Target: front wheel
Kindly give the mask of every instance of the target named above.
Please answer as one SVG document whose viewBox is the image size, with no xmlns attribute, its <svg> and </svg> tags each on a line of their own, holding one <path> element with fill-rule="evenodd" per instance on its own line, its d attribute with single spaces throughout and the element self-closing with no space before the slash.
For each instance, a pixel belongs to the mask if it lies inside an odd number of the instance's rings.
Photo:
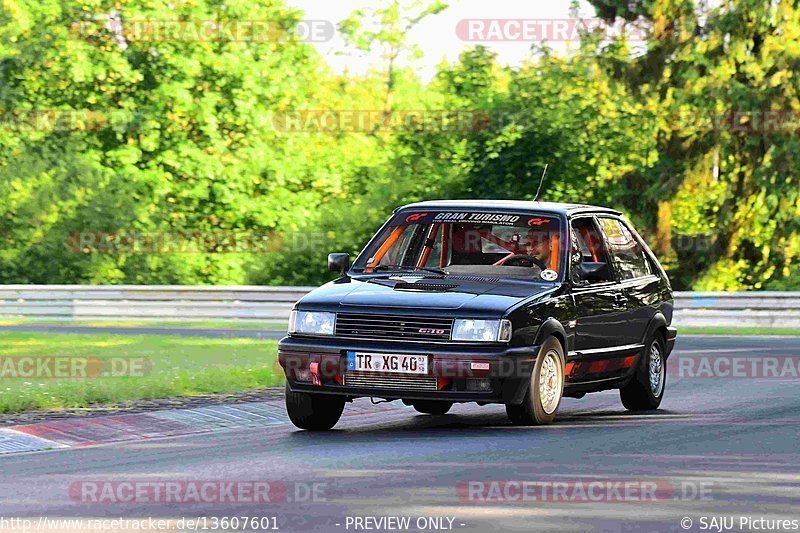
<svg viewBox="0 0 800 533">
<path fill-rule="evenodd" d="M 550 337 L 544 342 L 539 351 L 536 362 L 531 374 L 531 383 L 522 403 L 518 405 L 506 404 L 507 415 L 515 425 L 538 425 L 551 423 L 554 419 L 563 395 L 565 358 L 561 344 L 556 338 Z"/>
<path fill-rule="evenodd" d="M 619 390 L 622 403 L 627 410 L 634 411 L 654 410 L 658 408 L 662 400 L 664 394 L 666 378 L 666 367 L 664 343 L 660 336 L 655 335 L 646 346 L 634 375 L 630 382 L 624 387 Z"/>
<path fill-rule="evenodd" d="M 285 392 L 285 397 L 287 412 L 290 419 L 297 428 L 308 430 L 329 430 L 337 423 L 341 416 L 345 402 L 344 398 L 329 395 L 304 393 L 291 391 L 287 382 Z"/>
</svg>

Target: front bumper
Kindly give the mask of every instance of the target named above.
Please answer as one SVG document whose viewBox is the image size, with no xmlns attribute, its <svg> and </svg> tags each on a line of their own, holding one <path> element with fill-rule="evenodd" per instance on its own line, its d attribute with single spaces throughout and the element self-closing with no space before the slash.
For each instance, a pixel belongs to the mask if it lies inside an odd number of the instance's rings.
<svg viewBox="0 0 800 533">
<path fill-rule="evenodd" d="M 473 345 L 397 342 L 289 336 L 279 342 L 279 362 L 286 375 L 288 385 L 292 391 L 313 393 L 343 395 L 351 398 L 364 397 L 416 400 L 441 400 L 458 402 L 507 403 L 521 403 L 530 383 L 530 376 L 538 351 L 538 346 L 510 348 L 504 345 Z M 425 377 L 429 379 L 436 378 L 436 390 L 418 390 L 414 388 L 358 387 L 346 385 L 347 351 L 393 354 L 425 355 L 429 357 L 428 373 Z M 472 390 L 470 380 L 488 380 L 489 387 L 483 390 Z M 316 372 L 307 380 L 311 368 Z M 392 377 L 384 375 L 382 382 Z"/>
</svg>

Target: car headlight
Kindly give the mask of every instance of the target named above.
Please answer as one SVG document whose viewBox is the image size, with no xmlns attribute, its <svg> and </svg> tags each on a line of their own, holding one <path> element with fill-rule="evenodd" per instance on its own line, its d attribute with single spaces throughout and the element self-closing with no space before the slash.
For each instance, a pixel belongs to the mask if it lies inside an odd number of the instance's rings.
<svg viewBox="0 0 800 533">
<path fill-rule="evenodd" d="M 333 335 L 335 327 L 335 313 L 327 312 L 292 310 L 290 315 L 288 333 L 296 333 L 322 335 Z"/>
<path fill-rule="evenodd" d="M 506 319 L 498 320 L 468 319 L 455 319 L 453 327 L 451 340 L 458 341 L 497 342 L 507 342 L 511 340 L 511 336 L 512 330 L 510 321 Z"/>
</svg>

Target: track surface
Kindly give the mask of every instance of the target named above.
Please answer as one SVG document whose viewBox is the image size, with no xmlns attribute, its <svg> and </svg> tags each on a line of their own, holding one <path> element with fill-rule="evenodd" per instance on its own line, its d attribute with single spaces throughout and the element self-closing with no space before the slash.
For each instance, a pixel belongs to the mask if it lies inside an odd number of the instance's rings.
<svg viewBox="0 0 800 533">
<path fill-rule="evenodd" d="M 628 416 L 613 391 L 590 395 L 580 400 L 564 399 L 556 425 L 523 429 L 509 425 L 502 407 L 463 405 L 442 416 L 425 416 L 394 402 L 380 411 L 346 415 L 332 433 L 297 432 L 289 423 L 256 429 L 0 457 L 0 517 L 121 517 L 275 516 L 281 531 L 356 531 L 347 517 L 412 516 L 412 532 L 418 516 L 452 517 L 454 531 L 685 531 L 680 522 L 686 516 L 694 521 L 688 531 L 701 531 L 701 516 L 735 517 L 735 530 L 754 530 L 753 526 L 740 527 L 739 517 L 800 519 L 800 379 L 706 379 L 670 376 L 660 411 Z M 242 503 L 83 503 L 70 497 L 70 484 L 83 481 L 270 480 L 287 482 L 291 499 L 298 483 L 323 483 L 315 503 L 279 502 L 257 505 Z M 569 501 L 483 502 L 460 497 L 456 487 L 470 480 L 657 482 L 659 487 L 676 487 L 674 492 L 655 501 Z M 800 357 L 799 337 L 681 337 L 669 365 L 682 357 L 781 356 Z"/>
</svg>

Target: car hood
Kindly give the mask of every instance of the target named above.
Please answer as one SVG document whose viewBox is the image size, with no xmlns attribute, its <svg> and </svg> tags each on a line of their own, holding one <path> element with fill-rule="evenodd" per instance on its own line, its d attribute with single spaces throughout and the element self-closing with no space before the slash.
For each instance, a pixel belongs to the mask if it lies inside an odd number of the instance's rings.
<svg viewBox="0 0 800 533">
<path fill-rule="evenodd" d="M 499 317 L 508 310 L 524 301 L 541 297 L 555 290 L 559 284 L 534 282 L 525 280 L 458 279 L 457 277 L 429 278 L 406 276 L 390 276 L 375 278 L 342 278 L 312 291 L 298 302 L 298 308 L 326 310 L 340 312 L 376 312 L 398 310 L 414 310 L 422 313 L 441 311 L 447 313 L 456 312 L 476 317 L 488 316 Z"/>
</svg>

